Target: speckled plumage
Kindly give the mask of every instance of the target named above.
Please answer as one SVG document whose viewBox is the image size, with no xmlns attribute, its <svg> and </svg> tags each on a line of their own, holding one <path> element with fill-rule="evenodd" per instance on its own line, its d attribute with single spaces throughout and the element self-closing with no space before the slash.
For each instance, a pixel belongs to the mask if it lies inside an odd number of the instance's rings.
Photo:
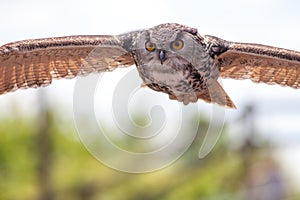
<svg viewBox="0 0 300 200">
<path fill-rule="evenodd" d="M 196 29 L 178 24 L 162 24 L 149 29 L 131 32 L 114 36 L 107 35 L 93 36 L 74 36 L 29 40 L 20 41 L 0 46 L 0 95 L 21 88 L 45 86 L 51 83 L 53 78 L 69 78 L 94 72 L 110 71 L 118 67 L 126 67 L 135 64 L 144 83 L 153 90 L 160 91 L 168 94 L 171 99 L 175 99 L 186 104 L 202 99 L 207 101 L 234 108 L 235 106 L 229 97 L 217 81 L 219 77 L 239 79 L 250 79 L 257 82 L 300 88 L 300 53 L 296 51 L 255 44 L 238 43 L 226 41 L 216 37 L 200 35 Z M 149 42 L 151 49 L 145 46 Z M 180 49 L 176 46 L 181 44 Z"/>
</svg>

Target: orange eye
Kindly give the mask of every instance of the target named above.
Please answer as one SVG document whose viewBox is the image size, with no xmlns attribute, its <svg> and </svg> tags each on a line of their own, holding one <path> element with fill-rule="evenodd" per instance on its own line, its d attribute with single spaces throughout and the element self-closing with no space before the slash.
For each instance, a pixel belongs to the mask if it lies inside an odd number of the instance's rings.
<svg viewBox="0 0 300 200">
<path fill-rule="evenodd" d="M 154 51 L 156 49 L 156 45 L 153 43 L 149 41 L 148 40 L 145 44 L 145 46 L 146 50 L 150 51 Z"/>
<path fill-rule="evenodd" d="M 174 41 L 171 43 L 171 48 L 175 50 L 179 50 L 183 48 L 184 42 L 182 40 L 178 39 Z"/>
</svg>

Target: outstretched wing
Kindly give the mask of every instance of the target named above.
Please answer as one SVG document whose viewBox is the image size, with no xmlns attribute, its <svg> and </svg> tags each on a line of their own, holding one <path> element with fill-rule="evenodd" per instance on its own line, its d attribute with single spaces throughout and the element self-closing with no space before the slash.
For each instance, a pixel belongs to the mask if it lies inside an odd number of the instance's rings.
<svg viewBox="0 0 300 200">
<path fill-rule="evenodd" d="M 83 75 L 94 72 L 110 71 L 118 67 L 134 65 L 134 60 L 131 54 L 124 47 L 123 37 L 113 36 L 107 36 L 75 36 L 51 38 L 42 39 L 26 40 L 7 44 L 0 47 L 0 94 L 12 91 L 21 88 L 37 87 L 49 85 L 53 79 L 66 78 L 72 78 L 78 75 Z"/>
<path fill-rule="evenodd" d="M 300 52 L 268 46 L 256 44 L 239 43 L 229 42 L 220 39 L 219 42 L 220 48 L 215 48 L 216 52 L 214 59 L 219 68 L 221 77 L 237 79 L 250 79 L 255 82 L 263 82 L 269 84 L 278 84 L 282 86 L 289 86 L 295 88 L 300 88 Z M 216 42 L 219 39 L 210 37 Z"/>
</svg>

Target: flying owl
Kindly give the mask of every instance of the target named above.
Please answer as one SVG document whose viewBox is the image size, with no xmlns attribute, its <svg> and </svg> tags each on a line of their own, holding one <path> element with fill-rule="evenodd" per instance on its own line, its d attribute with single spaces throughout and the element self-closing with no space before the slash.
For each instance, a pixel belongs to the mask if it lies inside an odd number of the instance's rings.
<svg viewBox="0 0 300 200">
<path fill-rule="evenodd" d="M 218 78 L 249 79 L 255 82 L 263 82 L 269 84 L 277 84 L 294 88 L 300 88 L 300 52 L 263 45 L 231 42 L 212 36 L 199 34 L 197 30 L 180 24 L 169 23 L 159 25 L 149 29 L 134 31 L 118 35 L 74 36 L 27 40 L 7 44 L 0 47 L 0 94 L 26 88 L 45 86 L 49 85 L 53 79 L 70 78 L 95 72 L 102 72 L 111 71 L 119 67 L 127 67 L 135 64 L 140 75 L 145 85 L 154 90 L 168 94 L 170 99 L 177 100 L 186 104 L 195 102 L 199 99 L 231 108 L 235 108 L 234 104 L 218 82 Z"/>
</svg>

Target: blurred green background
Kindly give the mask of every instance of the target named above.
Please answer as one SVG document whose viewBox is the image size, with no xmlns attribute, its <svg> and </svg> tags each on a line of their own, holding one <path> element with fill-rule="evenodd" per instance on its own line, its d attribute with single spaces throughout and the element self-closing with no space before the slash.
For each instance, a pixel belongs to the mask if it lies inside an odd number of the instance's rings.
<svg viewBox="0 0 300 200">
<path fill-rule="evenodd" d="M 178 199 L 211 199 L 215 200 L 224 199 L 263 199 L 267 200 L 284 199 L 300 199 L 299 192 L 296 187 L 284 174 L 275 154 L 278 147 L 263 139 L 254 139 L 257 133 L 246 130 L 248 125 L 252 126 L 254 108 L 250 105 L 244 110 L 245 114 L 237 121 L 244 126 L 245 131 L 238 134 L 246 134 L 250 137 L 243 137 L 239 145 L 232 145 L 228 136 L 228 125 L 224 127 L 221 137 L 211 153 L 203 159 L 198 159 L 198 153 L 205 133 L 209 124 L 209 119 L 204 115 L 200 118 L 195 117 L 192 121 L 199 121 L 199 130 L 196 138 L 192 145 L 182 157 L 170 166 L 154 172 L 142 174 L 129 174 L 108 168 L 91 156 L 81 143 L 71 122 L 61 124 L 64 120 L 54 106 L 48 106 L 44 98 L 39 98 L 41 104 L 37 112 L 30 117 L 26 117 L 12 106 L 8 108 L 14 117 L 1 117 L 0 128 L 1 139 L 0 144 L 0 199 L 6 200 L 25 199 L 56 200 L 56 199 L 89 200 L 145 199 L 165 199 L 169 200 Z M 136 118 L 137 122 L 144 120 Z"/>
</svg>

